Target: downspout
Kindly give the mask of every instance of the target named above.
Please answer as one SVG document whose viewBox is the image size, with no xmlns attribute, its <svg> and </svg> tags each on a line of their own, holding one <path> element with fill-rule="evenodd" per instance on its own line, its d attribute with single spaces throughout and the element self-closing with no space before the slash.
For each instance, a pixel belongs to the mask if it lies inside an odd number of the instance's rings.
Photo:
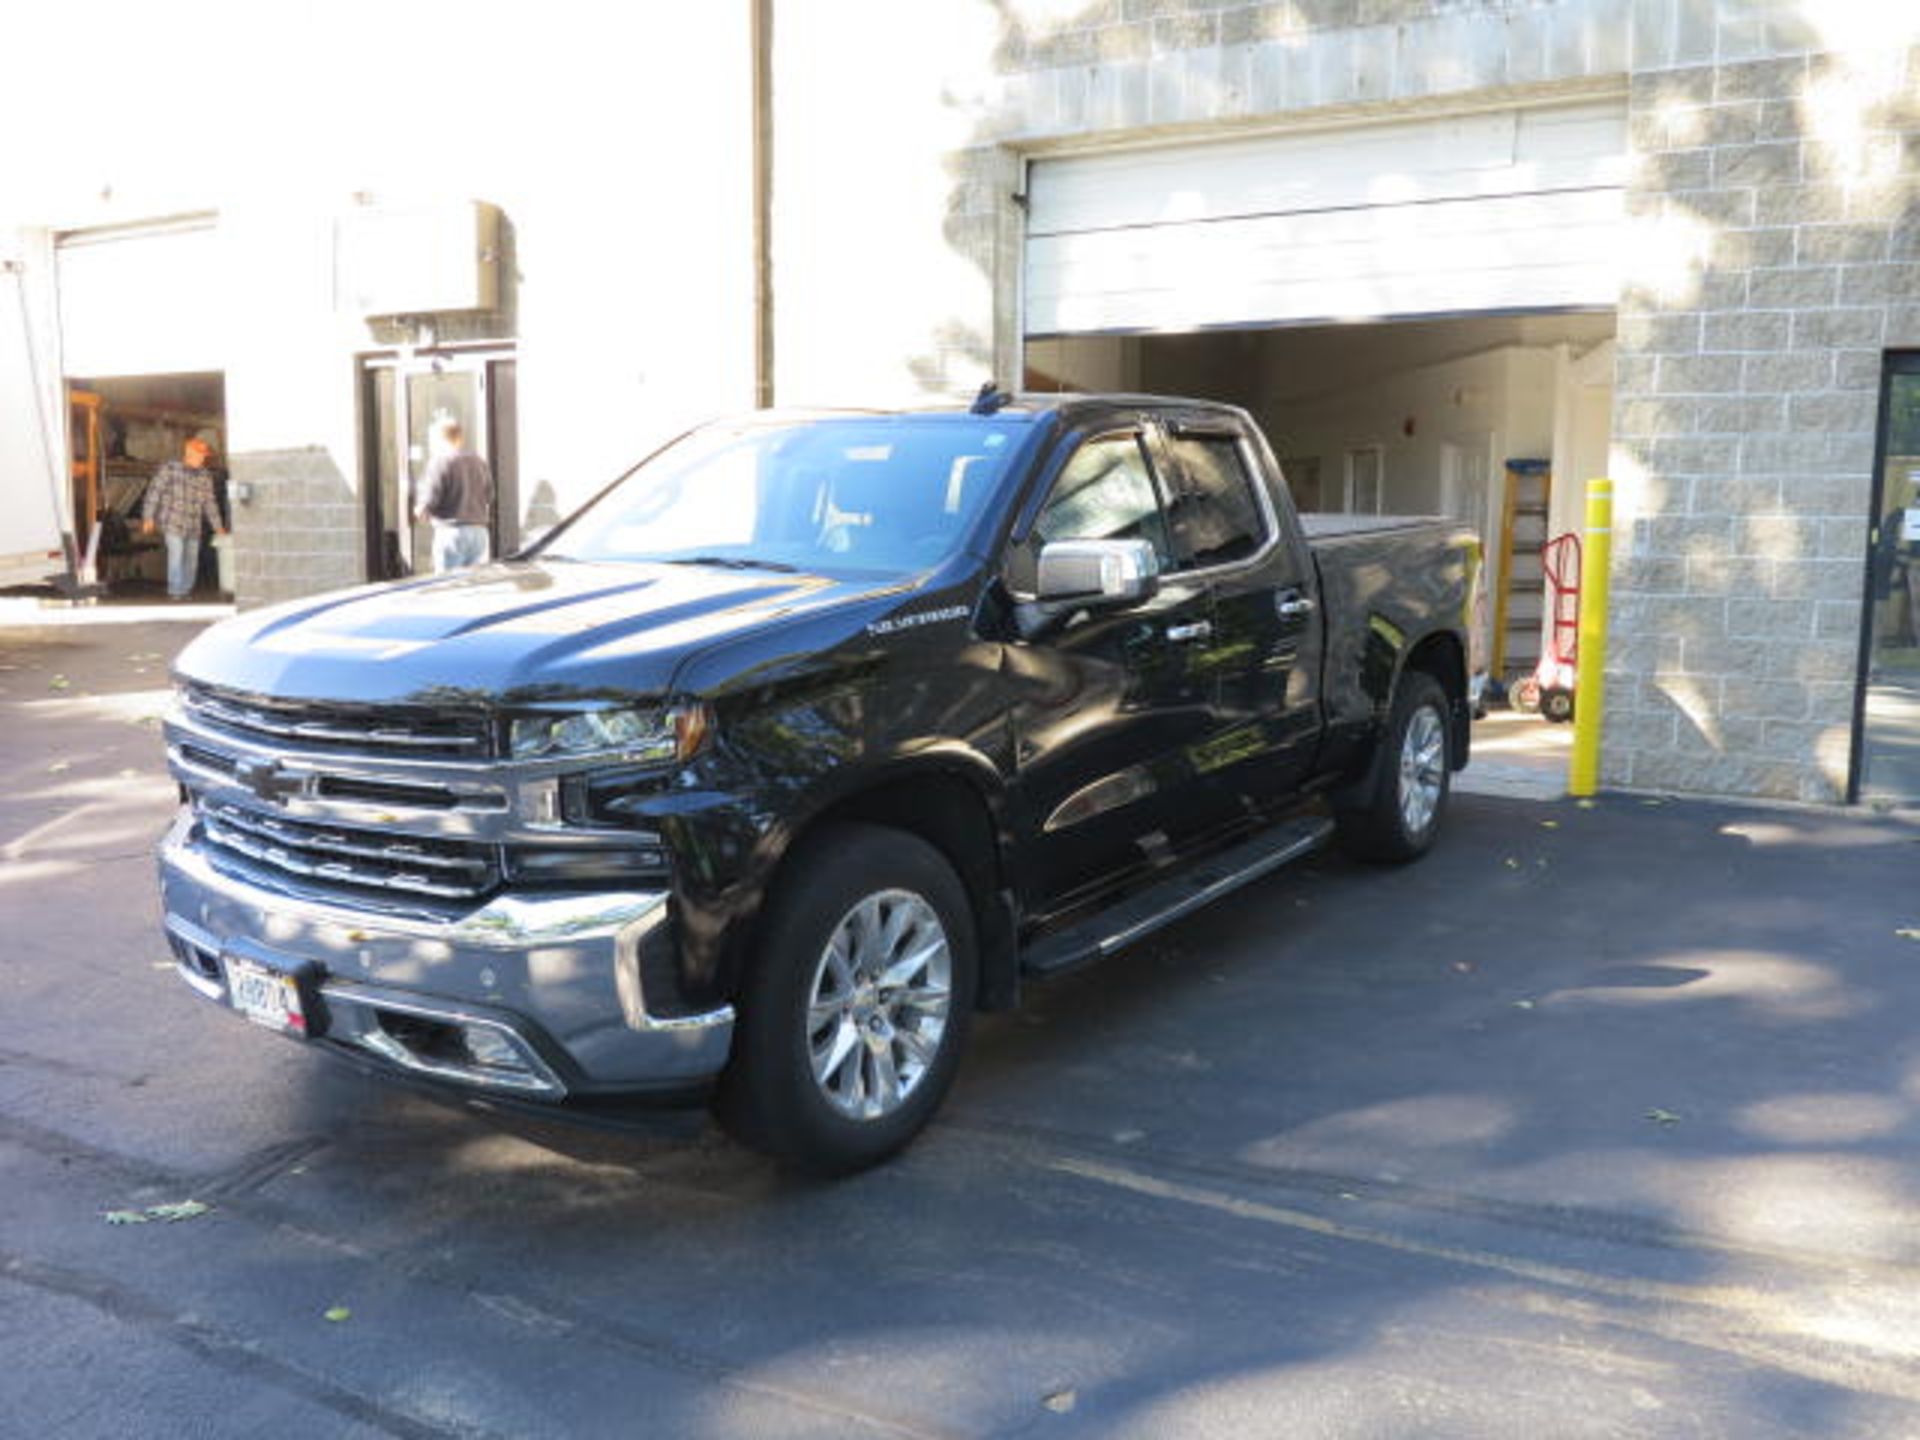
<svg viewBox="0 0 1920 1440">
<path fill-rule="evenodd" d="M 750 11 L 751 84 L 752 220 L 754 338 L 753 345 L 754 405 L 761 409 L 774 404 L 774 328 L 771 243 L 773 154 L 772 87 L 773 0 L 748 0 Z"/>
</svg>

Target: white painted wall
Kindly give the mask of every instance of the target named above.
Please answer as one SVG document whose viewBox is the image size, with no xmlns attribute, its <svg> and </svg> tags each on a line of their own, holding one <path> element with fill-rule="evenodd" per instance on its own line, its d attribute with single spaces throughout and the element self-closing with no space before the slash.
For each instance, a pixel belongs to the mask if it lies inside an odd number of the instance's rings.
<svg viewBox="0 0 1920 1440">
<path fill-rule="evenodd" d="M 1050 340 L 1029 341 L 1026 348 L 1026 362 L 1029 379 L 1037 383 L 1044 378 L 1057 381 L 1062 390 L 1085 393 L 1114 392 L 1136 392 L 1142 389 L 1141 368 L 1141 343 L 1137 338 L 1083 337 L 1064 337 Z"/>
<path fill-rule="evenodd" d="M 1555 402 L 1554 451 L 1556 483 L 1551 502 L 1551 528 L 1553 533 L 1580 533 L 1584 527 L 1586 482 L 1608 476 L 1612 415 L 1615 343 L 1608 341 L 1583 351 L 1561 346 Z"/>
<path fill-rule="evenodd" d="M 1442 512 L 1443 446 L 1485 457 L 1485 468 L 1470 485 L 1487 534 L 1497 531 L 1497 483 L 1506 457 L 1549 455 L 1553 437 L 1553 351 L 1515 345 L 1382 377 L 1365 385 L 1311 399 L 1253 406 L 1281 455 L 1320 456 L 1328 495 L 1342 470 L 1342 457 L 1353 448 L 1379 446 L 1384 456 L 1386 510 L 1397 513 L 1426 514 Z"/>
</svg>

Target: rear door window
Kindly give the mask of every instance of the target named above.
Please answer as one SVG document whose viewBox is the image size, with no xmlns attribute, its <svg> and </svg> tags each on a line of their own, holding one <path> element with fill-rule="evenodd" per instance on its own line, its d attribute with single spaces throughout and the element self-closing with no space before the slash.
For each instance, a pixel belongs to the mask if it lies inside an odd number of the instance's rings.
<svg viewBox="0 0 1920 1440">
<path fill-rule="evenodd" d="M 1240 440 L 1224 435 L 1172 435 L 1167 438 L 1167 451 L 1173 463 L 1167 507 L 1167 519 L 1178 569 L 1204 569 L 1248 559 L 1264 546 L 1270 533 L 1267 518 L 1259 500 Z"/>
</svg>

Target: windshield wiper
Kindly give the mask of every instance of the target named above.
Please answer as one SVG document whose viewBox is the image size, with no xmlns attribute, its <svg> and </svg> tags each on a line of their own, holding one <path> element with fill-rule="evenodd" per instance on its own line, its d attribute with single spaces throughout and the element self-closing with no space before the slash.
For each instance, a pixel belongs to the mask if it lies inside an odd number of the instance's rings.
<svg viewBox="0 0 1920 1440">
<path fill-rule="evenodd" d="M 752 557 L 709 555 L 671 557 L 663 563 L 686 565 L 702 565 L 732 569 L 755 569 L 783 573 L 798 573 L 798 567 L 786 563 Z"/>
</svg>

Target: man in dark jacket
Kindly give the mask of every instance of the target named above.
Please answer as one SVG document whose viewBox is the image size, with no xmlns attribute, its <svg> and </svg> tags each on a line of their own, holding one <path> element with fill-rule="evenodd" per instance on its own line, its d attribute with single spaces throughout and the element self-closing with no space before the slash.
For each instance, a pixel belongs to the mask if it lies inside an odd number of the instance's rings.
<svg viewBox="0 0 1920 1440">
<path fill-rule="evenodd" d="M 211 447 L 207 441 L 197 436 L 185 441 L 182 460 L 166 462 L 158 469 L 146 492 L 142 508 L 142 532 L 151 535 L 158 529 L 164 535 L 167 557 L 167 592 L 170 601 L 185 601 L 192 591 L 199 570 L 203 522 L 220 535 L 227 534 L 216 499 L 213 478 L 206 466 Z"/>
<path fill-rule="evenodd" d="M 490 558 L 490 524 L 493 480 L 485 460 L 464 448 L 464 432 L 458 421 L 444 417 L 433 425 L 434 454 L 423 477 L 416 517 L 430 521 L 433 529 L 432 557 L 436 574 L 484 563 Z"/>
</svg>

